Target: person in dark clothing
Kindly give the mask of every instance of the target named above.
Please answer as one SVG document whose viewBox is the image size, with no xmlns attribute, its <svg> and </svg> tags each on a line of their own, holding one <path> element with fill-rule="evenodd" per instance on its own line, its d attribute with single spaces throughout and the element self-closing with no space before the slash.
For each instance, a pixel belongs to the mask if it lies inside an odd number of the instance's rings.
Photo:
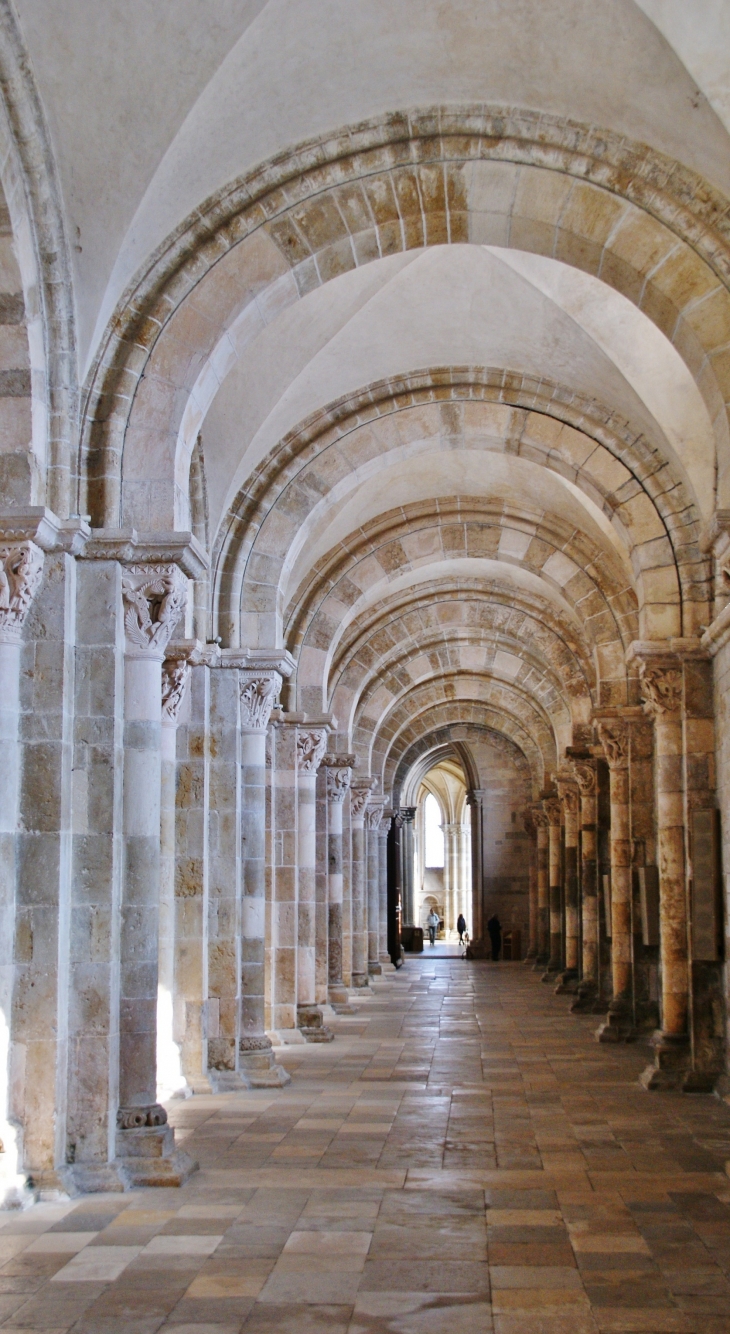
<svg viewBox="0 0 730 1334">
<path fill-rule="evenodd" d="M 487 921 L 487 929 L 490 937 L 491 947 L 491 956 L 493 961 L 498 961 L 500 956 L 502 941 L 502 937 L 501 924 L 497 915 L 495 914 Z"/>
<path fill-rule="evenodd" d="M 464 916 L 460 913 L 457 920 L 457 929 L 459 936 L 459 944 L 463 944 L 463 937 L 466 930 L 466 922 Z"/>
</svg>

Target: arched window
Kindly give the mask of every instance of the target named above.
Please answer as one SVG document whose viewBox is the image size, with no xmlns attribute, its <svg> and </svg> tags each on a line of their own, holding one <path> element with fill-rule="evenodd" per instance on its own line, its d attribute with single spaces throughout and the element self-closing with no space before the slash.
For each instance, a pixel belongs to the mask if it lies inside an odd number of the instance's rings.
<svg viewBox="0 0 730 1334">
<path fill-rule="evenodd" d="M 441 813 L 439 805 L 433 794 L 428 793 L 424 803 L 425 846 L 425 867 L 430 868 L 444 868 L 444 836 L 441 827 Z"/>
</svg>

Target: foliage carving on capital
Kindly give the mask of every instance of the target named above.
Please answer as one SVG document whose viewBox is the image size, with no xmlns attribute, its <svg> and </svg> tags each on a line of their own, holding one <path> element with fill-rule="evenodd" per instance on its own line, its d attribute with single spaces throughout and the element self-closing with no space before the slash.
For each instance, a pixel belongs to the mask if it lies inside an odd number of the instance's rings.
<svg viewBox="0 0 730 1334">
<path fill-rule="evenodd" d="M 600 722 L 597 729 L 600 742 L 603 748 L 609 767 L 618 769 L 626 767 L 628 763 L 628 731 L 621 723 L 612 721 L 610 727 L 607 723 Z"/>
<path fill-rule="evenodd" d="M 159 653 L 164 653 L 185 606 L 187 590 L 186 578 L 176 565 L 128 566 L 122 577 L 122 595 L 125 606 L 124 625 L 128 647 Z"/>
<path fill-rule="evenodd" d="M 298 731 L 296 743 L 298 768 L 303 773 L 316 773 L 325 755 L 328 734 L 326 729 L 313 729 L 305 731 Z"/>
<path fill-rule="evenodd" d="M 26 616 L 42 578 L 44 559 L 43 551 L 30 540 L 17 544 L 0 546 L 0 639 L 6 641 L 19 641 Z"/>
<path fill-rule="evenodd" d="M 162 718 L 173 723 L 177 721 L 184 698 L 191 671 L 191 665 L 187 659 L 172 658 L 164 661 L 162 667 Z"/>
<path fill-rule="evenodd" d="M 548 816 L 546 812 L 540 808 L 533 808 L 532 813 L 532 819 L 537 830 L 547 828 L 549 823 Z"/>
<path fill-rule="evenodd" d="M 543 803 L 543 808 L 547 819 L 548 825 L 555 827 L 560 825 L 562 816 L 561 802 L 559 798 L 555 797 L 546 799 Z"/>
<path fill-rule="evenodd" d="M 350 805 L 351 815 L 356 819 L 363 814 L 371 795 L 371 787 L 369 782 L 365 783 L 359 783 L 351 785 L 350 794 Z"/>
<path fill-rule="evenodd" d="M 559 790 L 561 799 L 563 803 L 566 813 L 573 815 L 578 814 L 579 802 L 579 796 L 577 788 L 566 784 L 561 784 Z"/>
<path fill-rule="evenodd" d="M 589 797 L 595 793 L 596 787 L 596 769 L 594 763 L 583 761 L 573 761 L 572 767 L 582 797 Z"/>
<path fill-rule="evenodd" d="M 332 767 L 328 765 L 326 771 L 326 785 L 328 802 L 341 805 L 350 786 L 351 770 L 348 766 Z"/>
<path fill-rule="evenodd" d="M 667 714 L 679 711 L 682 701 L 682 669 L 675 667 L 656 666 L 642 663 L 640 669 L 640 677 L 643 690 L 643 706 L 646 713 L 656 718 L 660 718 Z"/>
<path fill-rule="evenodd" d="M 240 679 L 241 726 L 247 731 L 265 732 L 268 725 L 271 713 L 280 691 L 282 679 L 278 671 L 264 672 L 253 670 L 241 670 Z"/>
<path fill-rule="evenodd" d="M 365 820 L 367 828 L 372 831 L 377 831 L 380 827 L 383 816 L 383 805 L 368 805 L 365 816 Z"/>
</svg>

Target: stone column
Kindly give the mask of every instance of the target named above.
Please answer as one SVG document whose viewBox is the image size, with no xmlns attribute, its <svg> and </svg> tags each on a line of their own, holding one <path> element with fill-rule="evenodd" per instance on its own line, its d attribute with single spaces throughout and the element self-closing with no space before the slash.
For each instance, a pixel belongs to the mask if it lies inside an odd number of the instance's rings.
<svg viewBox="0 0 730 1334">
<path fill-rule="evenodd" d="M 241 829 L 243 890 L 242 899 L 242 998 L 239 1049 L 239 1072 L 252 1087 L 275 1087 L 289 1082 L 291 1076 L 273 1059 L 271 1043 L 265 1032 L 265 921 L 266 899 L 265 873 L 266 777 L 266 734 L 273 705 L 278 696 L 282 681 L 280 671 L 262 666 L 240 670 L 242 825 Z"/>
<path fill-rule="evenodd" d="M 611 838 L 611 938 L 612 994 L 606 1022 L 598 1028 L 596 1035 L 599 1042 L 614 1042 L 624 1040 L 633 1032 L 632 1009 L 632 890 L 629 785 L 629 732 L 627 724 L 617 716 L 598 723 L 598 736 L 609 766 Z"/>
<path fill-rule="evenodd" d="M 538 894 L 537 871 L 537 829 L 532 810 L 529 806 L 523 815 L 524 828 L 529 838 L 529 938 L 525 961 L 532 961 L 537 957 L 538 949 Z"/>
<path fill-rule="evenodd" d="M 534 965 L 536 969 L 543 969 L 547 966 L 550 956 L 550 912 L 549 847 L 549 823 L 547 814 L 539 802 L 532 806 L 532 816 L 536 829 L 536 859 L 538 904 L 537 923 L 537 954 Z"/>
<path fill-rule="evenodd" d="M 19 741 L 20 709 L 20 664 L 23 627 L 26 616 L 42 579 L 44 558 L 42 550 L 32 541 L 0 544 L 0 755 L 0 943 L 0 1011 L 8 1025 L 12 1009 L 16 892 L 16 838 L 19 824 L 21 757 Z M 25 1175 L 17 1170 L 20 1166 L 15 1126 L 9 1120 L 9 1044 L 7 1032 L 0 1047 L 0 1135 L 4 1150 L 0 1164 L 0 1204 L 10 1208 L 26 1202 Z"/>
<path fill-rule="evenodd" d="M 165 650 L 185 605 L 186 581 L 176 565 L 130 565 L 123 574 L 122 591 L 125 611 L 123 857 L 120 960 L 119 1106 L 117 1114 L 116 1154 L 130 1185 L 180 1184 L 194 1167 L 187 1154 L 175 1149 L 164 1108 L 157 1102 L 156 1031 L 160 886 L 161 750 L 161 671 Z"/>
<path fill-rule="evenodd" d="M 654 1035 L 655 1061 L 641 1075 L 641 1082 L 648 1089 L 681 1087 L 691 1061 L 689 1038 L 690 974 L 687 908 L 687 872 L 686 868 L 682 658 L 663 654 L 652 646 L 642 655 L 633 644 L 633 658 L 639 660 L 645 712 L 654 720 L 657 853 L 660 888 L 661 1029 Z"/>
<path fill-rule="evenodd" d="M 565 843 L 565 966 L 556 987 L 556 993 L 575 992 L 578 984 L 580 963 L 580 933 L 578 853 L 579 799 L 578 788 L 570 781 L 559 779 L 558 789 L 563 808 Z"/>
<path fill-rule="evenodd" d="M 174 1039 L 173 1003 L 175 992 L 175 956 L 176 802 L 176 747 L 178 724 L 192 669 L 184 651 L 178 656 L 166 656 L 162 666 L 161 788 L 160 819 L 160 884 L 157 1025 L 157 1094 L 163 1101 L 189 1088 L 182 1070 L 180 1045 Z"/>
<path fill-rule="evenodd" d="M 402 865 L 402 883 L 403 925 L 416 925 L 414 918 L 414 851 L 413 824 L 416 813 L 416 807 L 401 807 L 399 813 L 401 820 L 401 838 L 400 842 Z"/>
<path fill-rule="evenodd" d="M 556 797 L 543 799 L 543 808 L 548 820 L 548 862 L 549 884 L 549 946 L 550 952 L 546 971 L 542 980 L 551 982 L 562 967 L 562 915 L 561 896 L 562 890 L 561 867 L 561 851 L 562 837 L 561 822 L 562 812 L 560 800 Z"/>
<path fill-rule="evenodd" d="M 326 769 L 328 815 L 328 939 L 329 1001 L 335 1006 L 347 1005 L 349 996 L 342 977 L 342 942 L 343 938 L 342 917 L 343 885 L 342 856 L 342 810 L 345 797 L 350 785 L 351 771 L 356 759 L 353 755 L 328 753 L 324 756 L 323 763 Z"/>
<path fill-rule="evenodd" d="M 241 752 L 239 659 L 223 657 L 210 674 L 208 722 L 210 756 L 208 763 L 209 800 L 205 814 L 208 865 L 204 868 L 206 957 L 202 969 L 205 979 L 207 1075 L 214 1092 L 247 1087 L 247 1081 L 239 1072 L 242 1002 L 242 839 L 242 759 Z M 196 930 L 196 907 L 193 895 L 185 908 L 185 919 L 191 934 Z M 196 864 L 180 865 L 182 891 L 185 875 L 189 895 Z M 191 758 L 190 779 L 194 771 Z"/>
<path fill-rule="evenodd" d="M 209 999 L 209 951 L 211 840 L 218 853 L 221 823 L 228 819 L 227 806 L 236 802 L 235 751 L 233 784 L 215 784 L 215 801 L 211 801 L 214 756 L 219 766 L 226 740 L 219 731 L 212 743 L 213 679 L 219 682 L 224 674 L 211 671 L 208 664 L 194 661 L 181 718 L 176 731 L 176 769 L 173 904 L 174 982 L 172 1039 L 179 1044 L 182 1074 L 193 1093 L 213 1091 L 208 1075 L 209 1041 L 217 1038 L 219 1014 L 215 1014 L 215 1032 Z M 238 701 L 234 693 L 231 726 L 234 737 L 237 731 Z M 212 663 L 218 656 L 217 646 L 207 646 L 203 651 Z M 240 875 L 233 876 L 233 896 L 240 899 Z M 222 925 L 221 914 L 216 910 L 214 919 L 216 928 Z"/>
<path fill-rule="evenodd" d="M 471 898 L 471 923 L 467 922 L 467 928 L 469 932 L 472 945 L 484 940 L 483 902 L 483 860 L 484 831 L 483 824 L 483 802 L 484 792 L 480 789 L 472 789 L 468 791 L 466 800 L 471 812 L 471 859 L 472 875 Z"/>
<path fill-rule="evenodd" d="M 380 866 L 379 831 L 383 813 L 383 800 L 377 803 L 370 802 L 365 812 L 367 873 L 367 935 L 368 953 L 367 957 L 368 975 L 379 976 L 382 972 L 380 957 Z"/>
<path fill-rule="evenodd" d="M 329 983 L 328 948 L 328 816 L 326 768 L 320 763 L 316 778 L 316 831 L 315 870 L 316 902 L 315 947 L 315 979 L 317 1004 L 322 1006 L 329 1005 L 328 987 Z"/>
<path fill-rule="evenodd" d="M 334 1040 L 334 1033 L 324 1025 L 321 1009 L 317 1007 L 316 986 L 316 797 L 317 771 L 325 753 L 329 728 L 298 727 L 296 735 L 297 779 L 298 945 L 296 974 L 297 980 L 297 1026 L 309 1041 L 322 1042 Z"/>
<path fill-rule="evenodd" d="M 582 951 L 582 976 L 578 987 L 576 999 L 571 1007 L 574 1012 L 590 1010 L 596 1001 L 598 993 L 599 965 L 599 924 L 597 891 L 596 800 L 597 781 L 596 774 L 596 761 L 591 759 L 580 759 L 572 762 L 580 794 L 581 850 Z"/>
<path fill-rule="evenodd" d="M 365 810 L 371 794 L 371 779 L 352 781 L 350 791 L 350 803 L 352 850 L 351 889 L 352 917 L 352 986 L 357 989 L 368 986 L 368 946 L 365 823 Z"/>
<path fill-rule="evenodd" d="M 379 907 L 379 960 L 382 972 L 395 971 L 395 966 L 392 962 L 388 949 L 388 842 L 390 822 L 390 816 L 383 809 L 381 822 L 377 831 L 378 845 L 378 885 Z"/>
</svg>

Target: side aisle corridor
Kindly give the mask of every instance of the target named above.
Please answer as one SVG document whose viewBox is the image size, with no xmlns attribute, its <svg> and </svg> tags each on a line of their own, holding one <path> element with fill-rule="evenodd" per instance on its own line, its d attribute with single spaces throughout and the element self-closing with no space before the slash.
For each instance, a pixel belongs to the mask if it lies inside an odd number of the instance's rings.
<svg viewBox="0 0 730 1334">
<path fill-rule="evenodd" d="M 334 1043 L 285 1047 L 276 1053 L 296 1078 L 284 1089 L 197 1096 L 168 1105 L 178 1138 L 200 1167 L 183 1188 L 101 1194 L 5 1216 L 0 1229 L 2 1330 L 64 1334 L 445 1334 L 534 1334 L 630 1331 L 718 1334 L 730 1330 L 730 1187 L 724 1164 L 730 1157 L 730 1108 L 714 1096 L 645 1092 L 636 1081 L 648 1057 L 644 1045 L 599 1046 L 594 1039 L 597 1017 L 566 1015 L 566 997 L 555 996 L 526 965 L 424 958 L 376 983 L 351 1014 L 336 1017 Z"/>
</svg>

